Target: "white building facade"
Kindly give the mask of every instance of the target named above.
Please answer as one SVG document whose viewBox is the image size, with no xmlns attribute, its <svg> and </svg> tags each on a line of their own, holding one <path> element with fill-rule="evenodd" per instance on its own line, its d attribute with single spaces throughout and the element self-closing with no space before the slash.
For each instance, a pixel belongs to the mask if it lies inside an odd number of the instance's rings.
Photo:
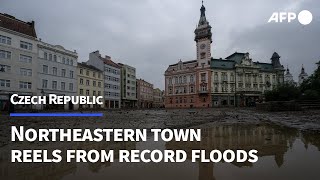
<svg viewBox="0 0 320 180">
<path fill-rule="evenodd" d="M 214 107 L 223 106 L 254 106 L 255 102 L 263 99 L 263 95 L 265 91 L 271 90 L 277 87 L 277 85 L 284 83 L 284 69 L 280 62 L 280 56 L 276 52 L 273 54 L 271 59 L 272 63 L 253 62 L 248 53 L 237 53 L 237 52 L 224 59 L 211 59 L 212 77 L 212 89 L 211 93 Z"/>
<path fill-rule="evenodd" d="M 104 90 L 105 104 L 105 108 L 120 108 L 121 106 L 121 67 L 117 64 L 113 62 L 109 56 L 105 56 L 105 58 L 103 58 L 99 52 L 100 51 L 96 51 L 89 54 L 89 59 L 87 62 L 88 65 L 91 65 L 97 68 L 102 71 L 103 71 L 104 75 Z"/>
<path fill-rule="evenodd" d="M 12 16 L 5 14 L 0 14 L 0 84 L 0 110 L 7 108 L 9 104 L 9 95 L 16 93 L 20 95 L 35 95 L 37 87 L 37 78 L 36 80 L 37 72 L 37 38 L 34 26 L 34 22 L 26 22 L 19 20 Z M 16 108 L 34 108 L 27 105 L 21 106 L 16 106 Z"/>
<path fill-rule="evenodd" d="M 67 50 L 63 47 L 59 45 L 53 45 L 39 41 L 38 46 L 38 62 L 37 91 L 37 95 L 43 95 L 54 94 L 64 96 L 77 96 L 77 62 L 78 56 L 76 52 L 74 51 Z M 74 110 L 78 109 L 78 105 L 74 105 L 70 103 L 65 105 L 47 105 L 38 108 L 45 109 L 57 109 Z"/>
</svg>

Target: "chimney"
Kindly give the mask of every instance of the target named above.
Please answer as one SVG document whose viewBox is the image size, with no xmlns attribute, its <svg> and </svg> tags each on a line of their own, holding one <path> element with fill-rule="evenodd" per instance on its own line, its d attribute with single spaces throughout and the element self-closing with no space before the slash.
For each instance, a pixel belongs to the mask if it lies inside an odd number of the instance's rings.
<svg viewBox="0 0 320 180">
<path fill-rule="evenodd" d="M 105 59 L 110 60 L 111 60 L 111 57 L 106 55 L 105 58 Z"/>
</svg>

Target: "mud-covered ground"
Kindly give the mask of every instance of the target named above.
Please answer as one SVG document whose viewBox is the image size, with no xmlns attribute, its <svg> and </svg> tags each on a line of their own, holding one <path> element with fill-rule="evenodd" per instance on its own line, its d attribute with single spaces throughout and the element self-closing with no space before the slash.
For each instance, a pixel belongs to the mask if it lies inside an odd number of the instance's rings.
<svg viewBox="0 0 320 180">
<path fill-rule="evenodd" d="M 0 148 L 9 143 L 10 127 L 13 126 L 24 126 L 27 128 L 96 128 L 98 127 L 103 128 L 144 128 L 148 129 L 155 128 L 185 128 L 194 126 L 203 125 L 208 123 L 219 124 L 231 123 L 250 124 L 270 123 L 282 126 L 295 128 L 302 131 L 314 133 L 320 133 L 320 110 L 314 110 L 291 112 L 270 112 L 258 111 L 252 108 L 241 108 L 237 109 L 233 108 L 225 108 L 217 109 L 214 108 L 210 109 L 180 109 L 168 110 L 164 109 L 158 110 L 122 110 L 104 111 L 104 117 L 99 118 L 95 117 L 69 117 L 65 118 L 61 117 L 9 117 L 9 115 L 1 115 L 0 132 Z"/>
</svg>

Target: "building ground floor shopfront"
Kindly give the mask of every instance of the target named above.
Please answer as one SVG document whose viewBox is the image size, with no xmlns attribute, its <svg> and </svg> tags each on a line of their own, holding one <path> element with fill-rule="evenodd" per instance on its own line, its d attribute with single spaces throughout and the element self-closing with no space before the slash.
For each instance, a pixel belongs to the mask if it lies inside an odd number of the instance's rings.
<svg viewBox="0 0 320 180">
<path fill-rule="evenodd" d="M 153 101 L 141 100 L 142 101 L 138 101 L 138 108 L 152 108 L 153 106 Z"/>
<path fill-rule="evenodd" d="M 252 93 L 242 92 L 241 92 L 236 95 L 236 103 L 238 107 L 252 107 L 256 106 L 256 103 L 264 101 L 263 100 L 263 96 L 261 92 L 255 92 L 257 93 L 250 92 Z"/>
<path fill-rule="evenodd" d="M 137 100 L 132 100 L 122 99 L 121 103 L 121 107 L 124 108 L 136 108 L 137 106 Z"/>
<path fill-rule="evenodd" d="M 14 92 L 4 91 L 0 91 L 0 111 L 5 111 L 10 112 L 8 111 L 12 112 L 16 110 L 29 111 L 33 111 L 31 110 L 37 109 L 37 106 L 33 105 L 15 105 L 11 104 L 10 99 L 11 95 L 14 94 L 18 94 L 18 96 L 33 96 L 34 94 L 30 92 Z"/>
<path fill-rule="evenodd" d="M 213 107 L 228 107 L 232 106 L 231 107 L 236 105 L 235 103 L 236 99 L 235 98 L 235 94 L 216 94 L 212 95 L 212 101 Z"/>
<path fill-rule="evenodd" d="M 110 109 L 119 109 L 121 104 L 121 100 L 107 99 L 105 101 L 105 108 Z"/>
<path fill-rule="evenodd" d="M 211 102 L 211 98 L 210 94 L 190 94 L 188 95 L 179 95 L 169 96 L 165 98 L 164 103 L 165 108 L 207 108 L 212 107 Z"/>
<path fill-rule="evenodd" d="M 246 93 L 248 92 L 237 92 L 239 93 L 221 94 L 213 94 L 212 97 L 212 101 L 213 107 L 251 107 L 255 106 L 257 102 L 262 102 L 263 96 L 260 92 Z"/>
<path fill-rule="evenodd" d="M 212 95 L 212 99 L 213 107 L 251 107 L 255 106 L 257 102 L 262 102 L 262 94 L 252 94 L 238 93 L 236 94 L 214 94 Z"/>
</svg>

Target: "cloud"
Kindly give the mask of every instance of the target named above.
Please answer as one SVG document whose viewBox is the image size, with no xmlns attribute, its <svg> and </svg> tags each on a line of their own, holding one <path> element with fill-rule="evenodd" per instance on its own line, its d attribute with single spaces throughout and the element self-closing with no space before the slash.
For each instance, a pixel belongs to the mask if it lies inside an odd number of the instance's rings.
<svg viewBox="0 0 320 180">
<path fill-rule="evenodd" d="M 90 52 L 98 50 L 105 55 L 109 55 L 118 62 L 126 63 L 137 68 L 137 77 L 144 79 L 152 83 L 157 87 L 164 88 L 164 72 L 169 64 L 177 63 L 179 59 L 186 60 L 196 59 L 196 52 L 193 32 L 199 19 L 201 0 L 120 0 L 116 1 L 108 0 L 94 0 L 90 1 L 84 0 L 30 0 L 26 1 L 12 0 L 1 0 L 0 12 L 9 14 L 26 21 L 35 20 L 38 35 L 42 40 L 52 44 L 59 44 L 70 50 L 76 49 L 79 54 L 79 61 L 86 61 Z M 213 48 L 212 53 L 214 57 L 225 57 L 235 51 L 248 51 L 256 60 L 268 62 L 273 51 L 277 51 L 282 57 L 282 64 L 289 64 L 293 73 L 297 74 L 303 62 L 309 75 L 314 68 L 314 62 L 320 58 L 317 49 L 319 45 L 319 14 L 314 14 L 319 12 L 320 2 L 313 0 L 296 2 L 289 0 L 280 1 L 276 0 L 245 0 L 213 1 L 205 0 L 207 18 L 213 28 Z M 309 25 L 304 27 L 296 23 L 279 25 L 266 23 L 273 12 L 291 9 L 296 12 L 306 8 L 313 13 L 315 20 Z"/>
</svg>

